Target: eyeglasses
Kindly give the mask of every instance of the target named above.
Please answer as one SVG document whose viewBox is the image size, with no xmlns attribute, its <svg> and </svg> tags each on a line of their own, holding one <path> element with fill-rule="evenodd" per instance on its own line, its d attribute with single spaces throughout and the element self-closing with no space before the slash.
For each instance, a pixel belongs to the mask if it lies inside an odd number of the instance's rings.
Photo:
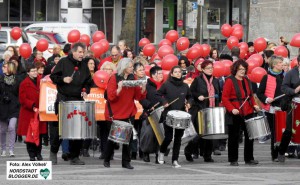
<svg viewBox="0 0 300 185">
<path fill-rule="evenodd" d="M 110 55 L 113 57 L 117 57 L 119 55 L 117 54 L 115 55 Z"/>
<path fill-rule="evenodd" d="M 246 69 L 244 68 L 240 68 L 237 70 L 242 71 L 246 71 Z"/>
<path fill-rule="evenodd" d="M 214 68 L 212 67 L 207 67 L 203 69 L 207 70 L 212 70 Z"/>
</svg>

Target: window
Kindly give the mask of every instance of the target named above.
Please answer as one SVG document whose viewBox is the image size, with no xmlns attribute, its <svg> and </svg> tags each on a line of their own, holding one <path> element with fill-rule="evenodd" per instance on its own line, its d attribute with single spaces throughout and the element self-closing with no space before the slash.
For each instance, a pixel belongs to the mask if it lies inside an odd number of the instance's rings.
<svg viewBox="0 0 300 185">
<path fill-rule="evenodd" d="M 35 0 L 35 21 L 46 21 L 46 0 Z"/>
<path fill-rule="evenodd" d="M 54 38 L 56 39 L 58 43 L 63 44 L 67 43 L 66 42 L 61 36 L 62 35 L 57 34 L 54 34 Z"/>
<path fill-rule="evenodd" d="M 7 9 L 8 5 L 8 2 L 4 0 L 1 4 L 0 2 L 0 21 L 8 21 L 8 7 Z"/>
<path fill-rule="evenodd" d="M 22 16 L 22 20 L 25 21 L 33 21 L 34 7 L 34 0 L 23 0 L 22 5 L 22 12 L 23 12 Z"/>
<path fill-rule="evenodd" d="M 7 32 L 5 31 L 0 31 L 0 43 L 7 43 L 8 41 L 7 36 Z"/>
<path fill-rule="evenodd" d="M 10 0 L 10 19 L 8 20 L 13 21 L 20 21 L 20 1 L 18 0 Z"/>
</svg>

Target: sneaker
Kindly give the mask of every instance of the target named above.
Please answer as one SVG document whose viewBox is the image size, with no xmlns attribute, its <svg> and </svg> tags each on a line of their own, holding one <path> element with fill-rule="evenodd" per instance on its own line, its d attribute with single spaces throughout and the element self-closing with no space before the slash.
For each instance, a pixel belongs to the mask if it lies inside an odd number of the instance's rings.
<svg viewBox="0 0 300 185">
<path fill-rule="evenodd" d="M 158 160 L 159 164 L 164 164 L 164 153 L 159 153 Z"/>
<path fill-rule="evenodd" d="M 13 151 L 9 151 L 9 156 L 11 157 L 15 157 L 15 155 Z"/>
<path fill-rule="evenodd" d="M 1 157 L 5 157 L 6 155 L 6 151 L 2 151 L 1 153 Z"/>
<path fill-rule="evenodd" d="M 174 160 L 172 164 L 174 168 L 180 168 L 182 166 L 177 163 L 179 162 L 175 160 L 175 162 Z"/>
<path fill-rule="evenodd" d="M 85 162 L 80 160 L 77 156 L 76 158 L 70 160 L 70 164 L 73 165 L 85 165 Z"/>
</svg>

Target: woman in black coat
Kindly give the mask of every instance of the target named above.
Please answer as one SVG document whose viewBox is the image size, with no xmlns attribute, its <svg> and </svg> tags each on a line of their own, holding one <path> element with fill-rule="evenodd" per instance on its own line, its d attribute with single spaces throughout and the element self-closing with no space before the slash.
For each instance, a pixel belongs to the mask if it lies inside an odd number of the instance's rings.
<svg viewBox="0 0 300 185">
<path fill-rule="evenodd" d="M 213 70 L 213 62 L 209 61 L 210 60 L 205 60 L 201 65 L 202 70 L 202 74 L 199 75 L 192 83 L 190 88 L 193 97 L 194 103 L 192 107 L 189 112 L 192 116 L 192 121 L 194 125 L 196 131 L 200 130 L 199 129 L 198 116 L 198 112 L 203 109 L 210 107 L 214 107 L 218 106 L 220 101 L 221 95 L 219 80 L 212 76 Z M 185 155 L 187 160 L 191 162 L 194 160 L 191 155 L 193 152 L 193 150 L 196 150 L 196 155 L 198 155 L 198 147 L 200 143 L 200 149 L 203 156 L 205 162 L 215 162 L 211 157 L 213 146 L 212 140 L 203 139 L 197 136 L 195 139 L 189 142 L 185 149 Z M 204 98 L 206 97 L 212 97 L 210 98 Z"/>
<path fill-rule="evenodd" d="M 16 75 L 16 65 L 12 62 L 4 63 L 2 67 L 4 76 L 0 76 L 0 113 L 1 111 L 0 118 L 0 128 L 1 152 L 1 156 L 6 156 L 6 133 L 8 133 L 8 140 L 9 156 L 14 158 L 14 149 L 16 134 L 16 128 L 17 120 L 19 116 L 20 105 L 18 97 L 20 81 L 21 81 Z"/>
<path fill-rule="evenodd" d="M 171 69 L 168 80 L 162 85 L 158 92 L 163 98 L 163 105 L 166 107 L 161 116 L 161 120 L 164 124 L 165 137 L 160 149 L 160 152 L 158 161 L 160 164 L 164 164 L 164 154 L 167 150 L 168 146 L 171 142 L 173 138 L 173 128 L 165 124 L 167 113 L 172 110 L 179 110 L 183 111 L 189 109 L 192 101 L 192 97 L 188 85 L 183 82 L 182 74 L 182 70 L 179 66 L 175 66 Z M 172 160 L 173 167 L 177 168 L 182 167 L 178 164 L 178 160 L 180 149 L 181 143 L 181 139 L 184 133 L 184 129 L 175 129 Z M 180 98 L 172 104 L 167 104 L 178 98 Z"/>
</svg>

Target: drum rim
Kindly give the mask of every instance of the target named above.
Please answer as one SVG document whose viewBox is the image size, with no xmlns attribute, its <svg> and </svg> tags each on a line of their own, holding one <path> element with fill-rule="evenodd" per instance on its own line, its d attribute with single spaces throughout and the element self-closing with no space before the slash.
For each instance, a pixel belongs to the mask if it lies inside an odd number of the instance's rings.
<svg viewBox="0 0 300 185">
<path fill-rule="evenodd" d="M 224 110 L 226 108 L 224 107 L 209 107 L 205 108 L 199 111 L 205 112 L 204 111 L 208 109 L 208 110 L 215 109 L 219 109 L 220 108 Z"/>
<path fill-rule="evenodd" d="M 76 103 L 85 104 L 91 104 L 89 103 L 94 104 L 97 102 L 93 101 L 87 101 L 81 100 L 83 101 L 77 100 L 79 101 L 61 101 L 58 103 L 63 104 L 78 104 Z"/>
<path fill-rule="evenodd" d="M 300 97 L 295 97 L 291 100 L 296 103 L 300 103 Z"/>
<path fill-rule="evenodd" d="M 150 115 L 154 114 L 156 112 L 161 109 L 164 109 L 164 106 L 161 106 L 157 108 L 150 113 Z"/>
<path fill-rule="evenodd" d="M 257 120 L 263 118 L 265 118 L 265 116 L 257 116 L 246 120 L 245 122 L 248 122 L 252 120 Z"/>
<path fill-rule="evenodd" d="M 189 117 L 186 118 L 191 118 L 191 114 L 190 114 L 187 112 L 179 110 L 170 110 L 169 112 L 168 110 L 167 116 L 170 116 L 168 115 L 172 116 L 174 115 L 169 115 L 173 112 L 178 112 L 183 113 L 189 116 Z M 176 116 L 176 118 L 177 118 L 177 117 Z"/>
</svg>

